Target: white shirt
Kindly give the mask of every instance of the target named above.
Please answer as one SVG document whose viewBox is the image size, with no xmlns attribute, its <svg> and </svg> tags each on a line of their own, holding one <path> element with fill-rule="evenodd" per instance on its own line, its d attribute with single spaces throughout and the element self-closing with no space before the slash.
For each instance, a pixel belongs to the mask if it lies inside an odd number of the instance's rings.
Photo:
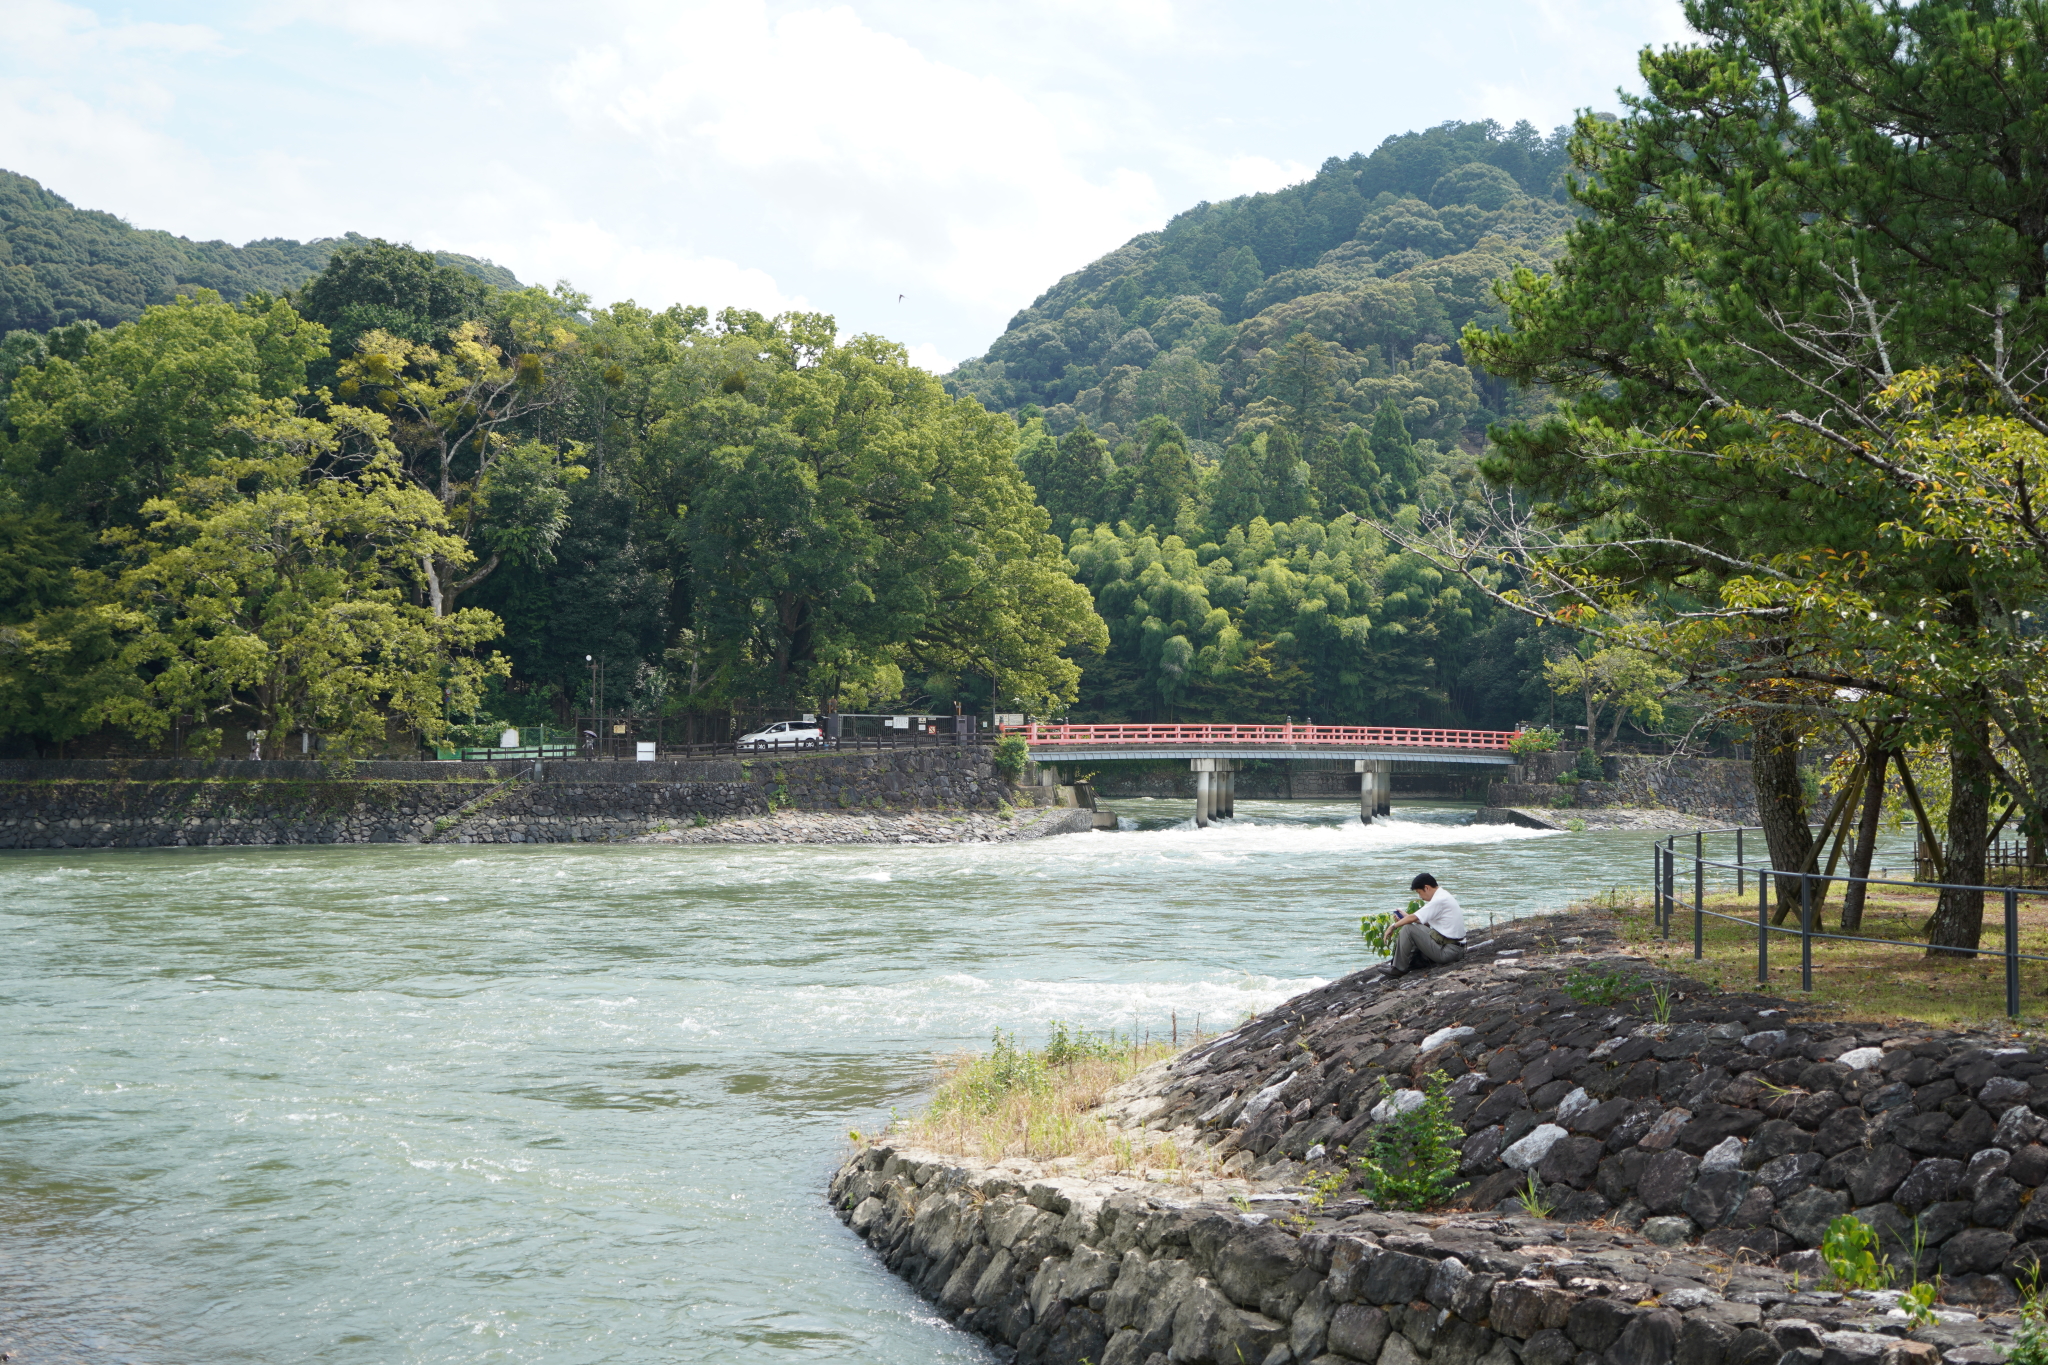
<svg viewBox="0 0 2048 1365">
<path fill-rule="evenodd" d="M 1462 909 L 1458 902 L 1439 886 L 1430 900 L 1415 913 L 1419 922 L 1431 928 L 1448 939 L 1461 940 L 1466 937 Z"/>
</svg>

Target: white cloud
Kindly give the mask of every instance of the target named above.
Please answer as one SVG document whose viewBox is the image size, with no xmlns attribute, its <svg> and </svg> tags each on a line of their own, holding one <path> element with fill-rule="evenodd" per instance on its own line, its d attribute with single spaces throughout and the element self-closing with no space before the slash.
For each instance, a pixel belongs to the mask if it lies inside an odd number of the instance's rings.
<svg viewBox="0 0 2048 1365">
<path fill-rule="evenodd" d="M 1127 167 L 1086 174 L 1067 150 L 1066 122 L 996 74 L 970 72 L 931 58 L 904 40 L 871 27 L 849 8 L 805 9 L 774 16 L 759 2 L 692 7 L 636 34 L 630 44 L 589 48 L 562 65 L 552 87 L 565 110 L 583 126 L 606 124 L 653 159 L 706 160 L 745 180 L 822 267 L 857 270 L 902 289 L 937 289 L 955 302 L 1001 308 L 1159 219 L 1166 208 L 1151 177 Z"/>
<path fill-rule="evenodd" d="M 957 360 L 949 358 L 936 346 L 929 342 L 919 342 L 906 347 L 911 364 L 937 374 L 947 373 L 957 364 Z"/>
<path fill-rule="evenodd" d="M 702 304 L 715 310 L 729 305 L 770 314 L 812 308 L 805 296 L 784 292 L 770 273 L 727 260 L 631 243 L 592 220 L 531 223 L 521 235 L 478 243 L 477 250 L 529 282 L 547 286 L 564 279 L 603 304 L 629 299 L 658 310 L 673 303 Z"/>
</svg>

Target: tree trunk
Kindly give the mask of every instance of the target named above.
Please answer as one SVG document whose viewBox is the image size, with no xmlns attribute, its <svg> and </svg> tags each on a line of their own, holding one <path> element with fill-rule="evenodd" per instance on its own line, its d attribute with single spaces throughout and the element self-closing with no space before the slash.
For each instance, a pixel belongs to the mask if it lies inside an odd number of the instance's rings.
<svg viewBox="0 0 2048 1365">
<path fill-rule="evenodd" d="M 1848 874 L 1851 879 L 1868 878 L 1874 857 L 1874 849 L 1882 811 L 1884 784 L 1890 755 L 1879 745 L 1873 742 L 1865 751 L 1866 786 L 1855 841 L 1851 851 Z M 1854 932 L 1860 929 L 1868 888 L 1863 881 L 1851 880 L 1846 885 L 1840 925 L 1845 932 Z"/>
<path fill-rule="evenodd" d="M 1813 844 L 1799 769 L 1801 726 L 1795 719 L 1776 713 L 1765 713 L 1753 725 L 1752 764 L 1760 818 L 1774 868 L 1799 870 L 1807 865 Z M 1800 905 L 1800 879 L 1796 876 L 1776 876 L 1777 906 L 1773 922 L 1781 922 Z"/>
<path fill-rule="evenodd" d="M 1946 881 L 1981 887 L 1984 880 L 1992 782 L 1988 722 L 1980 716 L 1952 727 L 1950 749 L 1951 795 L 1944 855 Z M 1976 949 L 1981 939 L 1984 902 L 1983 890 L 1943 890 L 1929 925 L 1929 957 L 1954 956 L 1957 949 Z"/>
</svg>

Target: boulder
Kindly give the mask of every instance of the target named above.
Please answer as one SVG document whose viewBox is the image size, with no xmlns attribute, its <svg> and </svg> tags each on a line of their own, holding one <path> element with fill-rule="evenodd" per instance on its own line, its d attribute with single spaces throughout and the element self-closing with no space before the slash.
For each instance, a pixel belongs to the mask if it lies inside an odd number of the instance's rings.
<svg viewBox="0 0 2048 1365">
<path fill-rule="evenodd" d="M 1856 1205 L 1872 1204 L 1887 1199 L 1913 1168 L 1913 1159 L 1900 1147 L 1888 1144 L 1877 1148 L 1858 1148 L 1843 1152 L 1829 1159 L 1822 1167 L 1818 1180 L 1824 1185 L 1847 1190 Z"/>
<path fill-rule="evenodd" d="M 1904 1210 L 1916 1211 L 1928 1205 L 1953 1198 L 1961 1183 L 1964 1170 L 1962 1162 L 1947 1158 L 1931 1158 L 1917 1162 L 1893 1192 L 1892 1201 Z"/>
<path fill-rule="evenodd" d="M 1493 1328 L 1504 1335 L 1526 1340 L 1547 1328 L 1563 1329 L 1579 1297 L 1553 1284 L 1541 1281 L 1513 1280 L 1497 1284 L 1493 1291 L 1490 1319 Z"/>
<path fill-rule="evenodd" d="M 1537 1166 L 1556 1144 L 1568 1136 L 1565 1129 L 1554 1124 L 1544 1123 L 1501 1151 L 1501 1160 L 1508 1166 L 1525 1171 Z"/>
<path fill-rule="evenodd" d="M 1774 1221 L 1775 1225 L 1801 1246 L 1819 1247 L 1832 1220 L 1849 1212 L 1849 1201 L 1841 1192 L 1810 1186 L 1779 1205 Z"/>
<path fill-rule="evenodd" d="M 1953 1276 L 1968 1273 L 1989 1273 L 1999 1269 L 2013 1250 L 2016 1241 L 2010 1233 L 1993 1228 L 1977 1227 L 1959 1231 L 1941 1245 L 1940 1268 L 1944 1275 Z"/>
<path fill-rule="evenodd" d="M 1330 1351 L 1360 1361 L 1376 1361 L 1391 1328 L 1386 1314 L 1380 1307 L 1357 1304 L 1342 1304 L 1332 1313 L 1327 1331 L 1327 1344 Z"/>
<path fill-rule="evenodd" d="M 1695 1158 L 1681 1151 L 1668 1150 L 1659 1153 L 1646 1164 L 1637 1186 L 1636 1196 L 1652 1213 L 1667 1214 L 1676 1212 L 1680 1208 L 1686 1190 L 1690 1185 L 1698 1164 Z"/>
</svg>

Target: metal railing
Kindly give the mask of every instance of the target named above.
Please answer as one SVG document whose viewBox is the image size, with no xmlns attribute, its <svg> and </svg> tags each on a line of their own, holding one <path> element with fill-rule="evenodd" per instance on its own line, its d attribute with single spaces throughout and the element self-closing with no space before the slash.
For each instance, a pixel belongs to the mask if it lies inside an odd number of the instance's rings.
<svg viewBox="0 0 2048 1365">
<path fill-rule="evenodd" d="M 1002 727 L 1004 733 L 1022 734 L 1032 746 L 1116 744 L 1139 745 L 1189 745 L 1202 744 L 1329 745 L 1447 749 L 1504 752 L 1520 732 L 1459 730 L 1410 727 L 1336 726 L 1288 723 L 1277 725 L 1166 724 L 1055 724 L 1034 722 L 1021 726 Z"/>
<path fill-rule="evenodd" d="M 924 734 L 919 732 L 886 730 L 878 734 L 762 741 L 742 746 L 735 741 L 665 746 L 660 751 L 662 758 L 737 757 L 765 757 L 836 752 L 881 752 L 899 750 L 988 746 L 1000 737 L 991 732 L 964 729 L 957 733 Z"/>
<path fill-rule="evenodd" d="M 1996 886 L 1850 876 L 1834 872 L 1780 870 L 1767 863 L 1743 863 L 1742 834 L 1762 827 L 1731 827 L 1694 831 L 1692 883 L 1693 959 L 1703 958 L 1706 918 L 1747 925 L 1747 919 L 1705 908 L 1707 871 L 1735 872 L 1738 896 L 1745 894 L 1746 874 L 1754 873 L 1757 885 L 1757 978 L 1760 984 L 1769 985 L 1770 934 L 1797 935 L 1800 941 L 1802 992 L 1812 992 L 1814 941 L 1854 942 L 1921 950 L 1934 946 L 1927 942 L 1824 932 L 1814 929 L 1814 884 L 1836 882 L 1939 892 L 1953 889 L 2003 896 L 2002 949 L 1995 955 L 1988 949 L 1940 945 L 1941 951 L 1959 956 L 2000 956 L 2004 961 L 2007 1015 L 2016 1018 L 2020 1012 L 2020 962 L 2048 962 L 2048 956 L 2019 953 L 2018 898 L 2045 893 L 2016 886 Z M 1673 921 L 1681 906 L 1677 882 L 1679 858 L 1674 834 L 1653 847 L 1653 910 L 1663 939 L 1669 940 Z M 1770 923 L 1771 881 L 1795 878 L 1800 881 L 1800 922 L 1797 928 Z M 1736 835 L 1736 860 L 1733 864 L 1706 859 L 1703 842 L 1708 835 Z"/>
</svg>

